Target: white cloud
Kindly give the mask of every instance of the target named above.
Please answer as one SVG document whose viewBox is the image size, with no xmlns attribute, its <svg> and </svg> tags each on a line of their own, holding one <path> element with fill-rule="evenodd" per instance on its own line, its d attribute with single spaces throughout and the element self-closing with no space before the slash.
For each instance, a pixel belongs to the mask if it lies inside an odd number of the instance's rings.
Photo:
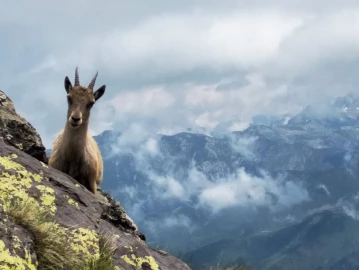
<svg viewBox="0 0 359 270">
<path fill-rule="evenodd" d="M 339 203 L 339 206 L 341 206 L 343 210 L 346 214 L 354 219 L 359 220 L 359 212 L 358 210 L 353 203 L 345 202 L 341 202 L 343 203 Z"/>
<path fill-rule="evenodd" d="M 91 128 L 92 134 L 97 134 L 103 130 L 114 127 L 124 130 L 135 124 L 141 125 L 144 129 L 155 133 L 162 131 L 171 133 L 192 128 L 218 129 L 224 127 L 229 131 L 244 129 L 254 114 L 296 113 L 305 105 L 320 102 L 324 99 L 355 90 L 358 83 L 356 68 L 359 62 L 359 5 L 357 1 L 301 1 L 297 0 L 243 1 L 188 1 L 172 2 L 157 0 L 147 7 L 136 2 L 110 0 L 105 6 L 93 0 L 73 2 L 66 0 L 60 3 L 51 3 L 39 0 L 36 5 L 6 1 L 2 7 L 8 11 L 0 19 L 2 38 L 7 41 L 0 44 L 0 73 L 1 89 L 13 98 L 17 107 L 38 129 L 46 142 L 50 142 L 58 131 L 62 128 L 66 105 L 63 83 L 64 76 L 73 74 L 75 66 L 79 65 L 81 82 L 89 81 L 95 71 L 99 70 L 98 84 L 107 84 L 106 94 L 95 107 Z M 113 110 L 103 112 L 106 106 L 112 106 Z M 88 22 L 87 17 L 97 18 Z M 43 104 L 34 107 L 29 104 Z"/>
<path fill-rule="evenodd" d="M 139 143 L 146 141 L 150 134 L 144 127 L 136 123 L 132 123 L 118 138 L 117 141 L 117 145 L 119 148 L 136 147 L 137 147 Z"/>
<path fill-rule="evenodd" d="M 318 188 L 323 190 L 329 197 L 331 194 L 329 190 L 326 185 L 322 184 L 320 184 L 319 183 Z"/>
<path fill-rule="evenodd" d="M 190 233 L 194 232 L 197 228 L 197 227 L 186 215 L 182 214 L 174 214 L 160 219 L 152 220 L 145 220 L 144 223 L 147 230 L 150 231 L 152 235 L 159 235 L 161 230 L 169 229 L 170 230 L 174 228 L 172 227 L 182 227 L 184 228 Z"/>
<path fill-rule="evenodd" d="M 144 147 L 144 151 L 150 155 L 150 156 L 154 156 L 158 154 L 159 153 L 159 149 L 158 142 L 157 140 L 153 138 L 150 138 L 145 142 Z"/>
<path fill-rule="evenodd" d="M 161 173 L 156 172 L 151 166 L 151 159 L 149 155 L 143 155 L 141 151 L 134 151 L 137 170 L 148 176 L 151 183 L 146 183 L 151 191 L 150 199 L 154 198 L 165 201 L 170 199 L 173 202 L 177 201 L 187 204 L 191 207 L 209 209 L 215 213 L 223 209 L 234 207 L 250 207 L 265 206 L 273 210 L 285 208 L 309 200 L 309 194 L 300 182 L 294 182 L 280 178 L 274 179 L 264 172 L 259 176 L 255 176 L 245 172 L 244 168 L 239 168 L 235 173 L 220 177 L 209 179 L 204 172 L 199 170 L 195 162 L 192 162 L 187 172 L 179 171 L 175 168 L 176 160 L 173 156 L 171 160 L 159 152 L 157 152 L 157 156 L 167 161 L 162 161 L 166 169 Z M 174 166 L 167 166 L 172 162 Z M 143 148 L 139 144 L 138 149 Z"/>
<path fill-rule="evenodd" d="M 192 87 L 186 91 L 185 98 L 185 104 L 189 106 L 190 107 L 197 107 L 204 108 L 208 105 L 213 105 L 217 106 L 222 104 L 224 100 L 224 96 L 225 96 L 222 92 L 218 92 L 214 87 L 204 86 L 200 87 Z"/>
<path fill-rule="evenodd" d="M 138 75 L 149 78 L 153 76 L 166 76 L 199 68 L 221 69 L 243 67 L 248 68 L 262 64 L 276 53 L 280 44 L 293 30 L 301 25 L 301 18 L 295 14 L 288 14 L 266 10 L 253 11 L 249 13 L 238 10 L 224 13 L 192 11 L 164 14 L 153 17 L 134 25 L 131 29 L 111 29 L 101 34 L 89 37 L 75 45 L 72 49 L 63 56 L 63 63 L 70 63 L 79 58 L 85 66 L 103 65 L 112 73 L 116 72 L 120 76 L 138 71 L 147 71 Z"/>
<path fill-rule="evenodd" d="M 171 227 L 178 226 L 182 226 L 190 228 L 192 225 L 192 223 L 190 219 L 186 216 L 182 214 L 181 214 L 177 216 L 171 216 L 164 219 L 163 223 L 164 227 Z"/>
<path fill-rule="evenodd" d="M 229 137 L 231 144 L 232 149 L 237 152 L 243 155 L 245 158 L 250 159 L 254 159 L 255 157 L 254 153 L 253 152 L 254 143 L 257 141 L 258 137 L 241 137 L 239 138 L 237 137 L 233 134 L 232 133 Z"/>
<path fill-rule="evenodd" d="M 158 110 L 162 110 L 167 108 L 173 104 L 174 100 L 173 96 L 162 88 L 155 88 L 151 89 L 145 89 L 141 91 L 137 92 L 133 92 L 127 91 L 123 93 L 118 94 L 114 99 L 108 103 L 113 106 L 118 114 L 144 114 L 153 113 Z"/>
<path fill-rule="evenodd" d="M 216 212 L 222 209 L 235 206 L 267 206 L 271 208 L 282 207 L 287 207 L 310 199 L 306 190 L 301 187 L 300 184 L 291 182 L 283 182 L 273 179 L 268 176 L 261 178 L 251 175 L 245 172 L 244 169 L 239 169 L 236 174 L 232 175 L 225 179 L 220 179 L 203 189 L 199 197 L 201 204 L 209 207 Z M 273 201 L 273 196 L 276 198 L 277 202 Z"/>
<path fill-rule="evenodd" d="M 305 24 L 292 33 L 292 35 L 283 41 L 275 57 L 268 64 L 267 71 L 271 73 L 283 72 L 285 73 L 277 76 L 294 76 L 295 73 L 300 73 L 302 76 L 316 73 L 324 66 L 331 63 L 338 64 L 342 62 L 350 60 L 354 55 L 358 56 L 359 50 L 358 46 L 359 40 L 359 35 L 356 33 L 359 28 L 359 8 L 354 9 L 339 10 L 335 13 L 321 14 L 310 16 Z M 275 69 L 272 68 L 275 64 Z"/>
<path fill-rule="evenodd" d="M 186 192 L 183 186 L 175 179 L 171 177 L 155 175 L 151 174 L 149 177 L 157 186 L 158 189 L 159 187 L 158 193 L 156 189 L 157 196 L 161 198 L 162 199 L 168 199 L 173 198 L 181 200 L 186 200 L 187 196 Z"/>
<path fill-rule="evenodd" d="M 205 112 L 198 116 L 194 121 L 195 125 L 200 126 L 198 127 L 203 127 L 203 128 L 211 130 L 215 128 L 219 123 L 218 121 L 213 121 L 210 119 L 211 117 L 209 112 Z"/>
</svg>

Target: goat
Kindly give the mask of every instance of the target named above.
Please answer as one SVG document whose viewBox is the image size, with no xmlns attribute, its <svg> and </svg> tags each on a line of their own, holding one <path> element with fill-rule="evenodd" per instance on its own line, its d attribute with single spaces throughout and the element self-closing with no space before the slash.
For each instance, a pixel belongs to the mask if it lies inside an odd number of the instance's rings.
<svg viewBox="0 0 359 270">
<path fill-rule="evenodd" d="M 95 74 L 88 87 L 81 86 L 79 81 L 78 68 L 76 66 L 75 75 L 75 83 L 73 87 L 67 75 L 65 78 L 64 84 L 67 95 L 68 108 L 67 113 L 67 120 L 64 129 L 61 130 L 54 141 L 52 153 L 49 160 L 49 166 L 65 173 L 71 176 L 90 191 L 96 195 L 97 185 L 101 184 L 103 177 L 103 160 L 98 145 L 88 131 L 91 107 L 92 108 L 96 101 L 102 97 L 105 91 L 106 85 L 104 85 L 94 92 L 93 89 L 98 73 Z"/>
</svg>

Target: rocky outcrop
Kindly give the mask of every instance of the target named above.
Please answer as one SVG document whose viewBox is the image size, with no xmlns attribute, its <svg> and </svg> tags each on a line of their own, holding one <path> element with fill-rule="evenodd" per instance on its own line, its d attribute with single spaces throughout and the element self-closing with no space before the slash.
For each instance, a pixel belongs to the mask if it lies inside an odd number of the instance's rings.
<svg viewBox="0 0 359 270">
<path fill-rule="evenodd" d="M 4 92 L 0 90 L 0 135 L 4 140 L 5 143 L 21 150 L 39 160 L 45 163 L 47 163 L 46 153 L 40 136 L 34 127 L 27 121 L 24 118 L 17 114 L 14 105 L 12 101 Z"/>
<path fill-rule="evenodd" d="M 102 258 L 101 247 L 101 237 L 106 236 L 112 247 L 111 259 L 114 266 L 108 269 L 118 269 L 185 270 L 191 269 L 183 262 L 164 252 L 151 249 L 146 244 L 144 235 L 138 231 L 137 227 L 118 202 L 109 195 L 100 190 L 96 196 L 68 175 L 49 167 L 43 162 L 22 151 L 20 147 L 12 146 L 16 139 L 17 143 L 29 146 L 30 137 L 40 150 L 41 140 L 29 124 L 15 113 L 12 102 L 7 98 L 3 98 L 7 104 L 1 109 L 7 113 L 2 115 L 2 123 L 8 123 L 12 122 L 11 127 L 17 120 L 18 128 L 25 129 L 16 131 L 7 127 L 0 129 L 1 134 L 8 134 L 15 138 L 10 144 L 6 138 L 0 139 L 0 269 L 21 269 L 25 270 L 46 269 L 42 267 L 46 258 L 47 248 L 55 250 L 49 257 L 57 266 L 50 269 L 106 269 L 108 268 L 73 268 L 67 264 L 55 263 L 60 256 L 61 250 L 52 248 L 52 243 L 60 245 L 61 241 L 56 239 L 66 239 L 66 246 L 63 252 L 69 252 L 81 257 L 79 263 Z M 50 231 L 56 232 L 49 248 L 44 242 Z"/>
</svg>

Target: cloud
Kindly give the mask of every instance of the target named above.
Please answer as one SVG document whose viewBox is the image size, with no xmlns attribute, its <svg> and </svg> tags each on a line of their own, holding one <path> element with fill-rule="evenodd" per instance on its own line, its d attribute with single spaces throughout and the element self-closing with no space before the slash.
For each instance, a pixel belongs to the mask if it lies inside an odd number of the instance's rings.
<svg viewBox="0 0 359 270">
<path fill-rule="evenodd" d="M 183 214 L 179 214 L 177 215 L 173 215 L 161 218 L 154 220 L 150 220 L 148 219 L 144 221 L 144 227 L 145 225 L 147 231 L 151 233 L 152 236 L 158 236 L 160 235 L 160 231 L 169 230 L 173 230 L 175 226 L 176 227 L 185 228 L 185 229 L 187 233 L 191 233 L 195 231 L 197 229 L 197 225 L 192 222 L 190 218 Z M 165 239 L 164 242 L 168 242 Z M 161 228 L 161 230 L 158 229 Z"/>
<path fill-rule="evenodd" d="M 163 142 L 160 140 L 160 136 L 148 140 L 136 141 L 130 153 L 134 158 L 136 170 L 146 176 L 148 180 L 144 181 L 146 185 L 146 195 L 150 200 L 166 201 L 170 200 L 173 203 L 179 203 L 204 210 L 209 210 L 214 213 L 224 209 L 235 207 L 251 207 L 264 206 L 274 211 L 310 200 L 309 195 L 307 191 L 300 182 L 294 182 L 279 176 L 275 179 L 263 171 L 260 175 L 256 176 L 246 172 L 244 168 L 239 168 L 233 173 L 227 173 L 217 176 L 210 174 L 205 165 L 199 166 L 194 160 L 187 166 L 178 167 L 180 155 L 176 156 L 166 154 Z M 254 141 L 250 139 L 239 150 L 249 158 L 254 158 L 251 149 L 251 145 Z M 116 142 L 126 146 L 130 145 L 130 142 L 123 143 L 122 136 L 128 137 L 122 134 Z M 137 138 L 132 134 L 131 138 Z M 215 162 L 211 166 L 217 166 Z M 161 165 L 157 168 L 156 163 Z M 117 145 L 111 148 L 116 149 Z M 120 154 L 125 152 L 116 152 Z M 133 193 L 129 192 L 129 196 Z"/>
<path fill-rule="evenodd" d="M 210 207 L 215 213 L 225 208 L 236 206 L 267 206 L 271 208 L 282 207 L 288 207 L 309 200 L 309 196 L 307 191 L 297 183 L 289 181 L 282 182 L 271 178 L 268 176 L 262 178 L 251 175 L 245 172 L 244 168 L 240 168 L 234 175 L 227 176 L 229 177 L 225 179 L 219 179 L 214 183 L 204 188 L 199 196 L 200 204 Z"/>
<path fill-rule="evenodd" d="M 235 134 L 231 134 L 228 136 L 231 144 L 231 148 L 236 152 L 240 153 L 242 155 L 247 159 L 253 159 L 256 157 L 253 151 L 254 144 L 255 144 L 258 139 L 259 138 L 255 136 L 251 137 L 242 137 L 238 138 Z"/>
<path fill-rule="evenodd" d="M 187 216 L 183 215 L 178 215 L 180 216 L 173 217 L 169 217 L 165 218 L 163 223 L 165 228 L 166 227 L 180 226 L 189 227 L 187 228 L 191 227 L 192 222 L 191 221 Z"/>
<path fill-rule="evenodd" d="M 153 113 L 154 111 L 164 109 L 170 107 L 174 102 L 174 97 L 169 93 L 162 88 L 152 88 L 148 89 L 144 89 L 138 92 L 125 92 L 118 95 L 108 103 L 113 106 L 118 114 L 136 114 L 140 113 L 142 114 Z"/>
<path fill-rule="evenodd" d="M 92 0 L 85 0 L 74 3 L 67 0 L 60 3 L 51 3 L 39 0 L 36 5 L 6 1 L 2 7 L 8 11 L 0 19 L 0 33 L 5 41 L 0 44 L 0 86 L 15 102 L 17 108 L 39 131 L 48 147 L 63 126 L 66 112 L 66 100 L 63 84 L 64 77 L 73 75 L 76 65 L 80 67 L 80 80 L 84 84 L 90 80 L 95 71 L 99 70 L 98 85 L 107 84 L 106 94 L 94 107 L 91 123 L 91 134 L 97 134 L 106 129 L 116 128 L 122 131 L 136 123 L 148 131 L 173 133 L 189 129 L 201 131 L 204 127 L 208 133 L 213 130 L 232 131 L 246 128 L 255 114 L 297 113 L 306 105 L 319 103 L 328 98 L 354 91 L 359 82 L 358 75 L 359 51 L 357 46 L 359 25 L 359 4 L 355 1 L 301 1 L 297 0 L 243 1 L 183 1 L 179 3 L 156 0 L 149 6 L 143 6 L 140 2 L 110 1 L 105 5 Z"/>
<path fill-rule="evenodd" d="M 152 180 L 157 187 L 157 191 L 156 189 L 155 192 L 159 198 L 164 199 L 178 199 L 182 201 L 183 200 L 188 197 L 187 196 L 186 191 L 179 181 L 171 177 L 165 177 L 157 175 L 151 175 L 149 176 L 150 180 Z"/>
<path fill-rule="evenodd" d="M 318 188 L 323 190 L 329 197 L 331 194 L 329 190 L 326 185 L 322 184 L 320 184 L 319 183 Z"/>
</svg>

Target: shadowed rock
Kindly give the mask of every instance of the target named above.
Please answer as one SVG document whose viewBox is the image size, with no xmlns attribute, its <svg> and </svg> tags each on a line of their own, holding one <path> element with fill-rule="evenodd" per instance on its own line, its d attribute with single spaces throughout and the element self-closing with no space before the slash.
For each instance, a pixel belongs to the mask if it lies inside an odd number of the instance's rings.
<svg viewBox="0 0 359 270">
<path fill-rule="evenodd" d="M 14 105 L 12 101 L 4 92 L 0 90 L 0 135 L 3 139 L 6 144 L 13 146 L 21 150 L 39 160 L 45 163 L 47 163 L 46 153 L 40 136 L 34 127 L 27 121 L 24 118 L 17 114 Z"/>
</svg>

